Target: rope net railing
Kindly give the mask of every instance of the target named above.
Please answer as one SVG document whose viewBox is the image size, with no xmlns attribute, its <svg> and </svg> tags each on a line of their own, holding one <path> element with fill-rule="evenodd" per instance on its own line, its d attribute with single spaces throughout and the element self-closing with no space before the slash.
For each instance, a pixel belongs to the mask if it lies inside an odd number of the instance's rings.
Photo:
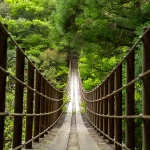
<svg viewBox="0 0 150 150">
<path fill-rule="evenodd" d="M 24 147 L 27 149 L 32 149 L 32 142 L 39 142 L 39 138 L 44 138 L 44 134 L 47 134 L 47 131 L 51 129 L 57 122 L 60 117 L 64 105 L 63 100 L 63 95 L 65 91 L 66 93 L 67 87 L 64 91 L 59 90 L 52 85 L 42 74 L 40 70 L 36 68 L 34 64 L 25 53 L 25 49 L 21 48 L 8 31 L 7 26 L 0 23 L 0 104 L 0 150 L 7 149 L 5 146 L 8 143 L 4 136 L 5 130 L 7 127 L 7 121 L 12 120 L 13 123 L 11 131 L 13 132 L 12 135 L 9 149 L 18 150 Z M 16 47 L 16 55 L 15 76 L 11 71 L 7 70 L 7 64 L 10 62 L 7 62 L 8 38 L 12 44 Z M 14 98 L 14 104 L 8 107 L 12 107 L 13 112 L 7 110 L 6 105 L 6 95 L 7 91 L 6 87 L 8 78 L 12 78 L 14 85 L 14 92 L 11 96 Z M 22 137 L 24 133 L 24 143 Z M 22 130 L 24 125 L 25 131 Z"/>
<path fill-rule="evenodd" d="M 85 113 L 90 122 L 103 138 L 108 140 L 108 144 L 115 144 L 115 150 L 120 150 L 124 149 L 129 150 L 139 149 L 148 150 L 150 149 L 150 129 L 149 131 L 150 123 L 150 28 L 143 28 L 143 34 L 132 47 L 127 53 L 121 61 L 110 73 L 102 83 L 96 87 L 91 91 L 87 91 L 83 88 L 82 83 L 80 78 L 80 89 L 83 101 L 87 104 L 85 105 L 86 111 Z M 137 62 L 141 63 L 141 72 L 137 74 Z M 143 41 L 143 50 L 137 52 L 138 47 Z M 138 146 L 138 141 L 140 146 Z M 138 140 L 141 139 L 141 141 Z"/>
</svg>

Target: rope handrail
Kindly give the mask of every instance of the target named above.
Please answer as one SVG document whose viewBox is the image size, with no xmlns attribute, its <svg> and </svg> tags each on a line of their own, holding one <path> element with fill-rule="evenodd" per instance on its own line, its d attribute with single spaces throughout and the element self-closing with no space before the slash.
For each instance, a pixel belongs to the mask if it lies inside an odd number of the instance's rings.
<svg viewBox="0 0 150 150">
<path fill-rule="evenodd" d="M 106 96 L 103 97 L 99 99 L 93 99 L 91 100 L 87 99 L 83 94 L 84 100 L 85 100 L 91 103 L 93 103 L 101 101 L 106 99 L 112 96 L 126 88 L 132 85 L 143 78 L 144 77 L 150 74 L 150 68 L 149 70 L 143 73 L 144 74 L 139 74 L 139 76 L 128 83 L 123 85 L 122 87 L 114 91 Z M 84 91 L 81 90 L 82 94 Z M 82 86 L 81 87 L 82 89 Z"/>
<path fill-rule="evenodd" d="M 139 147 L 135 141 L 135 132 L 139 132 L 143 127 L 143 131 L 141 134 L 141 140 L 143 136 L 143 142 L 140 143 L 140 149 L 149 150 L 150 148 L 150 142 L 149 138 L 150 136 L 150 132 L 148 132 L 150 124 L 150 105 L 149 101 L 150 93 L 149 91 L 150 87 L 150 33 L 150 27 L 143 28 L 143 33 L 123 58 L 102 82 L 90 91 L 85 90 L 82 83 L 81 78 L 79 72 L 79 83 L 81 98 L 85 103 L 85 112 L 87 117 L 93 126 L 100 134 L 104 139 L 108 139 L 109 144 L 114 144 L 116 150 L 127 149 L 134 149 Z M 136 59 L 137 55 L 141 54 L 142 53 L 142 57 L 143 61 L 141 65 L 136 66 Z M 142 40 L 143 44 L 143 51 L 138 51 L 136 56 L 135 49 Z M 137 66 L 142 68 L 142 72 L 135 76 Z M 143 105 L 136 106 L 138 101 Z M 139 120 L 141 120 L 138 126 Z M 126 138 L 125 142 L 123 138 Z"/>
<path fill-rule="evenodd" d="M 108 115 L 100 114 L 99 114 L 91 110 L 87 107 L 85 108 L 91 113 L 97 116 L 108 118 L 112 118 L 125 119 L 139 119 L 137 118 L 144 119 L 150 119 L 150 116 L 148 115 L 138 114 L 140 115 L 127 115 L 119 116 L 113 115 L 113 116 L 106 114 Z"/>
<path fill-rule="evenodd" d="M 5 112 L 1 113 L 0 111 L 0 116 L 20 116 L 24 117 L 29 116 L 42 116 L 49 115 L 53 114 L 57 112 L 61 109 L 63 109 L 61 108 L 65 105 L 63 104 L 56 110 L 51 112 L 45 113 L 36 114 L 34 113 L 30 114 L 24 113 L 19 113 Z"/>
<path fill-rule="evenodd" d="M 95 123 L 92 123 L 90 119 L 86 113 L 86 116 L 89 121 L 93 126 L 95 128 L 103 135 L 113 142 L 114 143 L 121 147 L 122 148 L 128 150 L 132 150 L 130 149 L 125 145 L 118 142 L 117 141 L 106 134 L 98 128 L 96 128 L 98 127 L 93 124 Z"/>
<path fill-rule="evenodd" d="M 18 146 L 12 149 L 13 150 L 17 150 L 23 147 L 29 143 L 30 143 L 41 136 L 42 135 L 48 131 L 57 123 L 60 118 L 61 114 L 60 115 L 56 121 L 50 126 L 45 130 L 42 132 L 41 132 L 37 135 L 31 139 L 25 142 L 25 143 Z"/>
<path fill-rule="evenodd" d="M 9 72 L 0 66 L 0 70 L 4 72 L 7 76 L 9 76 L 14 79 L 14 80 L 18 82 L 29 89 L 30 90 L 34 92 L 43 97 L 53 101 L 62 101 L 63 99 L 64 98 L 59 99 L 55 99 L 50 97 L 48 97 L 45 95 L 44 95 L 41 93 L 37 91 L 23 82 Z M 47 80 L 46 79 L 46 81 L 47 81 Z"/>
</svg>

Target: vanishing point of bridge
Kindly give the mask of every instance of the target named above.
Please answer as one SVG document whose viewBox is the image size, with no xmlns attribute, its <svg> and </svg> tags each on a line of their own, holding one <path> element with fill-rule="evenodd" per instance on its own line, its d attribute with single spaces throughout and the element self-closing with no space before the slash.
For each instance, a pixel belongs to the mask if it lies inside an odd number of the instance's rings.
<svg viewBox="0 0 150 150">
<path fill-rule="evenodd" d="M 68 77 L 68 82 L 66 88 L 62 91 L 57 89 L 42 75 L 41 71 L 36 68 L 34 64 L 25 53 L 23 49 L 16 42 L 8 31 L 6 25 L 0 24 L 0 150 L 6 149 L 6 146 L 9 142 L 9 149 L 16 150 L 25 149 L 58 150 L 113 150 L 111 149 L 120 150 L 124 149 L 129 150 L 138 149 L 136 145 L 136 139 L 138 135 L 136 133 L 138 127 L 142 132 L 139 138 L 142 138 L 141 149 L 146 150 L 150 150 L 150 70 L 150 32 L 149 28 L 144 28 L 143 34 L 128 52 L 125 56 L 109 74 L 101 84 L 96 87 L 91 91 L 84 91 L 78 70 L 77 60 L 75 59 L 70 60 L 70 65 Z M 7 51 L 8 47 L 7 44 L 8 38 L 16 48 L 16 73 L 15 75 L 7 70 Z M 15 85 L 13 112 L 6 109 L 7 95 L 8 91 L 6 89 L 8 77 L 12 79 Z M 143 59 L 141 63 L 142 69 L 141 73 L 135 77 L 136 61 L 135 62 L 136 46 L 142 41 L 143 43 L 142 55 Z M 135 94 L 136 90 L 135 86 L 137 82 L 141 82 L 141 107 L 142 109 L 140 114 L 136 114 L 135 109 Z M 4 135 L 9 120 L 13 120 L 12 129 L 12 136 L 10 141 L 6 140 L 5 133 Z M 67 112 L 67 113 L 62 112 L 63 105 L 67 105 Z M 67 104 L 63 100 L 67 97 L 70 97 L 70 102 Z M 81 114 L 80 108 L 82 104 L 85 110 L 84 114 Z M 139 127 L 135 126 L 138 119 L 142 122 Z M 25 123 L 25 131 L 23 131 L 23 126 Z M 123 110 L 123 100 L 125 107 Z M 123 76 L 123 71 L 125 72 L 125 76 Z M 26 102 L 24 100 L 26 96 Z"/>
</svg>

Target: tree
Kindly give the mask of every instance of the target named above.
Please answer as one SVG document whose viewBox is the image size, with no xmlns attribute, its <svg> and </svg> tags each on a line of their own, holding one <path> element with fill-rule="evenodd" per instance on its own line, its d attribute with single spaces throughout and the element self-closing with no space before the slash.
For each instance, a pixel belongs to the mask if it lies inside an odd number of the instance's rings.
<svg viewBox="0 0 150 150">
<path fill-rule="evenodd" d="M 11 8 L 10 7 L 8 4 L 2 1 L 0 3 L 0 16 L 3 17 L 10 17 Z"/>
<path fill-rule="evenodd" d="M 64 53 L 59 52 L 55 50 L 51 50 L 49 49 L 41 53 L 39 58 L 40 62 L 40 64 L 39 65 L 45 77 L 54 84 L 57 88 L 61 89 L 65 88 L 68 74 L 68 70 L 66 64 L 66 54 Z"/>
</svg>

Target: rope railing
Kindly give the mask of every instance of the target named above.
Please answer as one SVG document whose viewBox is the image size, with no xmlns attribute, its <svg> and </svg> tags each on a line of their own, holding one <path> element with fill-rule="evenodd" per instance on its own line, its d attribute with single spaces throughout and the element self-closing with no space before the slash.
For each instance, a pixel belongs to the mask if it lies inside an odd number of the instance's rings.
<svg viewBox="0 0 150 150">
<path fill-rule="evenodd" d="M 150 66 L 150 28 L 143 28 L 143 34 L 132 47 L 124 57 L 114 69 L 110 73 L 102 83 L 94 88 L 94 89 L 90 91 L 86 91 L 83 87 L 80 78 L 80 89 L 82 97 L 86 104 L 85 109 L 86 107 L 86 115 L 89 120 L 94 127 L 100 134 L 104 139 L 108 139 L 108 144 L 115 144 L 115 150 L 123 150 L 121 149 L 131 150 L 136 149 L 135 136 L 136 129 L 135 124 L 136 124 L 135 119 L 141 119 L 142 123 L 139 128 L 143 131 L 140 138 L 142 138 L 142 149 L 146 150 L 150 150 L 150 134 L 149 130 L 150 122 Z M 144 49 L 143 47 L 142 55 L 143 59 L 141 63 L 142 68 L 142 72 L 136 77 L 135 76 L 136 63 L 135 58 L 135 49 L 142 40 Z M 141 90 L 142 92 L 141 96 L 142 106 L 140 106 L 143 111 L 139 114 L 135 114 L 135 94 L 136 90 L 135 85 L 140 81 L 142 81 L 142 86 Z M 125 140 L 123 143 L 123 127 L 125 129 Z M 125 110 L 122 109 L 123 99 L 125 99 Z M 123 121 L 125 121 L 125 126 L 123 126 Z M 123 84 L 124 80 L 127 83 Z"/>
<path fill-rule="evenodd" d="M 13 134 L 12 147 L 8 147 L 14 150 L 20 150 L 23 146 L 27 149 L 31 149 L 33 141 L 35 142 L 39 142 L 39 138 L 44 138 L 44 134 L 54 126 L 57 122 L 61 115 L 63 106 L 64 106 L 63 101 L 63 95 L 65 91 L 66 93 L 67 88 L 62 91 L 54 87 L 42 74 L 40 70 L 36 68 L 34 64 L 25 53 L 25 50 L 19 46 L 19 45 L 13 38 L 7 29 L 7 26 L 0 23 L 0 103 L 1 101 L 0 110 L 0 149 L 2 150 L 5 146 L 5 141 L 4 132 L 6 127 L 5 122 L 6 117 L 13 117 Z M 8 76 L 15 82 L 14 105 L 14 112 L 7 111 L 5 106 L 6 102 L 6 82 Z M 16 48 L 16 76 L 7 70 L 7 51 L 8 47 L 7 45 L 8 37 Z M 23 124 L 23 117 L 25 120 L 25 142 L 22 144 Z M 25 77 L 25 59 L 27 63 L 27 74 Z M 24 91 L 25 87 L 28 93 L 24 94 Z M 24 103 L 26 103 L 26 108 L 23 107 Z M 27 83 L 24 81 L 26 76 Z M 24 98 L 26 95 L 26 99 Z"/>
<path fill-rule="evenodd" d="M 41 93 L 37 91 L 30 86 L 29 86 L 25 83 L 20 80 L 16 77 L 6 70 L 4 68 L 0 67 L 0 70 L 4 72 L 6 75 L 7 76 L 9 76 L 13 79 L 19 83 L 33 92 L 34 92 L 39 95 L 50 100 L 55 101 L 62 101 L 62 97 L 61 99 L 56 99 L 49 97 L 48 97 L 45 95 L 44 95 Z M 47 82 L 48 82 L 48 81 L 47 80 Z M 61 90 L 61 92 L 62 92 L 62 91 Z"/>
</svg>

